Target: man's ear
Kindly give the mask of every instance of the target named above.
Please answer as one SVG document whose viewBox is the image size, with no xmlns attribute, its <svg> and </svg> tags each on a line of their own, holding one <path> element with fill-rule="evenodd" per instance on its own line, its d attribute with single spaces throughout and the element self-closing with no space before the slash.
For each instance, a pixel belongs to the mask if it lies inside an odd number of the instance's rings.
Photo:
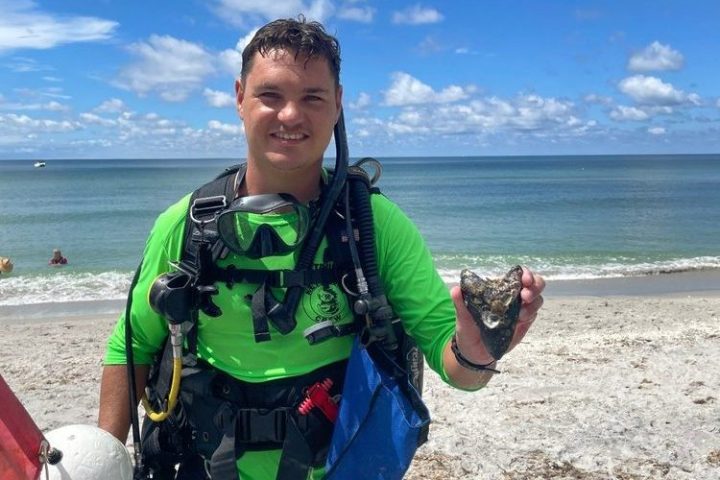
<svg viewBox="0 0 720 480">
<path fill-rule="evenodd" d="M 243 116 L 243 109 L 242 104 L 244 96 L 244 88 L 240 79 L 236 79 L 235 82 L 236 104 L 236 108 L 239 115 L 241 119 Z"/>
</svg>

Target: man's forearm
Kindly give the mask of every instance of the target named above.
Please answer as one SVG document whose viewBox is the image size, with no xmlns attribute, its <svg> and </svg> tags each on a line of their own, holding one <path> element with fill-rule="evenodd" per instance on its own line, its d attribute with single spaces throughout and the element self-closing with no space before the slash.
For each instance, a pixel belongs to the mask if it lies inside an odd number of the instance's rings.
<svg viewBox="0 0 720 480">
<path fill-rule="evenodd" d="M 104 367 L 102 376 L 100 398 L 98 426 L 107 431 L 124 443 L 127 439 L 130 423 L 130 414 L 127 373 L 127 365 L 109 365 Z M 143 394 L 150 366 L 144 365 L 135 365 L 136 389 L 138 401 Z"/>
</svg>

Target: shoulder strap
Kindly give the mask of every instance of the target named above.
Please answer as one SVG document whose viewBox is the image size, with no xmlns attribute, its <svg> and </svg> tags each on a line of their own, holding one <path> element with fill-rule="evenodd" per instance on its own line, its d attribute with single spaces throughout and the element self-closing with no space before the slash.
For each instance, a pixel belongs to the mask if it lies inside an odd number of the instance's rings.
<svg viewBox="0 0 720 480">
<path fill-rule="evenodd" d="M 214 220 L 217 213 L 231 203 L 235 194 L 235 186 L 240 183 L 245 174 L 246 164 L 238 164 L 227 168 L 214 179 L 195 190 L 191 195 L 185 225 L 183 250 L 181 261 L 191 264 L 197 264 L 199 253 L 199 245 L 205 240 L 214 242 L 218 239 Z M 219 256 L 219 252 L 213 252 Z"/>
<path fill-rule="evenodd" d="M 214 277 L 213 271 L 215 262 L 222 254 L 223 246 L 219 238 L 215 222 L 216 214 L 230 204 L 234 198 L 236 184 L 239 184 L 245 174 L 246 164 L 238 164 L 227 168 L 214 179 L 195 190 L 191 195 L 185 223 L 184 238 L 179 268 L 189 272 L 194 276 L 200 295 L 200 309 L 210 316 L 219 316 L 220 310 L 212 301 L 211 296 L 216 290 L 213 285 Z M 188 348 L 191 355 L 195 355 L 197 342 L 197 332 L 196 327 L 198 311 L 196 310 L 192 312 L 192 324 L 187 333 Z"/>
</svg>

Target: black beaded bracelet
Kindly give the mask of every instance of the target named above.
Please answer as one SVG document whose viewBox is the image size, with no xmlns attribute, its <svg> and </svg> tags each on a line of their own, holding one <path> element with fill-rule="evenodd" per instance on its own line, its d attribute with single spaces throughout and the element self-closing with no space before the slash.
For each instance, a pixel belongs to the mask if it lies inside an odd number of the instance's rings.
<svg viewBox="0 0 720 480">
<path fill-rule="evenodd" d="M 473 363 L 463 356 L 458 347 L 457 342 L 456 336 L 454 335 L 451 342 L 451 349 L 458 363 L 463 367 L 470 370 L 475 371 L 489 371 L 495 373 L 501 373 L 500 371 L 491 367 L 491 365 L 496 364 L 496 360 L 484 365 L 480 364 Z"/>
</svg>

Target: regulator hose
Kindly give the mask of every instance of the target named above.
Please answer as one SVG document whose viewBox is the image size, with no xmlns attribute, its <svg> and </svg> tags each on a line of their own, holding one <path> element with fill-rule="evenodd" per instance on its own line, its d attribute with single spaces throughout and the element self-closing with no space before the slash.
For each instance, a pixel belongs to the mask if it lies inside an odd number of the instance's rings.
<svg viewBox="0 0 720 480">
<path fill-rule="evenodd" d="M 362 181 L 351 181 L 350 186 L 350 192 L 355 212 L 355 218 L 359 233 L 360 242 L 359 249 L 362 265 L 355 265 L 356 270 L 362 271 L 366 282 L 368 292 L 360 297 L 355 306 L 356 313 L 367 315 L 370 321 L 368 326 L 370 336 L 381 343 L 382 348 L 391 355 L 396 355 L 398 344 L 393 324 L 395 315 L 387 299 L 382 285 L 380 281 L 377 265 L 372 209 L 370 200 L 369 183 Z M 348 234 L 349 241 L 354 243 L 354 235 Z M 345 220 L 350 224 L 349 218 Z"/>
<path fill-rule="evenodd" d="M 160 422 L 165 420 L 175 408 L 179 394 L 182 371 L 182 349 L 183 337 L 180 324 L 169 324 L 170 333 L 170 337 L 173 353 L 173 364 L 171 385 L 166 404 L 165 410 L 155 411 L 146 395 L 142 396 L 142 404 L 149 418 L 155 422 Z"/>
<path fill-rule="evenodd" d="M 334 209 L 345 184 L 347 176 L 349 152 L 343 112 L 341 109 L 334 131 L 336 154 L 335 170 L 330 183 L 322 194 L 322 204 L 313 223 L 312 229 L 302 248 L 295 270 L 299 271 L 310 268 L 318 248 L 325 234 L 325 227 L 328 217 Z M 274 299 L 268 290 L 265 300 L 267 307 L 267 315 L 273 322 L 280 329 L 281 333 L 287 333 L 295 327 L 296 323 L 294 317 L 301 298 L 305 290 L 303 286 L 294 286 L 287 289 L 283 302 L 281 303 Z"/>
<path fill-rule="evenodd" d="M 134 478 L 141 478 L 143 470 L 141 440 L 137 407 L 138 402 L 136 391 L 136 382 L 134 360 L 134 354 L 132 348 L 132 340 L 131 311 L 133 291 L 138 282 L 143 262 L 142 258 L 140 264 L 136 270 L 130 285 L 125 312 L 125 344 L 128 387 L 129 404 L 132 432 L 133 437 L 134 473 Z"/>
</svg>

